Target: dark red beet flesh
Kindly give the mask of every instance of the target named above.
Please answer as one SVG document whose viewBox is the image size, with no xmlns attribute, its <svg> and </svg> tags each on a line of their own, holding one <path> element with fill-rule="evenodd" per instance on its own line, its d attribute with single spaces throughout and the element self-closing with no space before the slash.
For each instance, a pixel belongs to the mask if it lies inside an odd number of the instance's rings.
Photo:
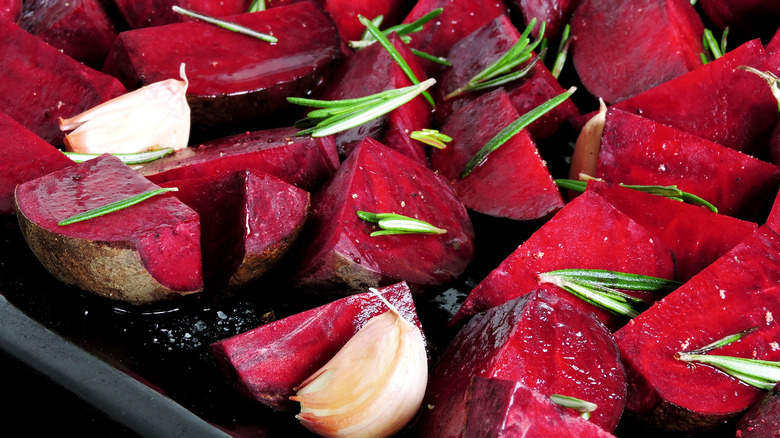
<svg viewBox="0 0 780 438">
<path fill-rule="evenodd" d="M 564 394 L 597 404 L 599 408 L 592 415 L 590 421 L 608 431 L 614 430 L 622 414 L 626 387 L 625 372 L 620 362 L 617 348 L 610 332 L 593 314 L 575 307 L 543 289 L 537 289 L 521 298 L 515 299 L 476 316 L 457 333 L 440 358 L 430 378 L 423 405 L 433 407 L 425 410 L 419 436 L 460 437 L 466 420 L 466 404 L 468 387 L 473 377 L 478 376 L 514 380 L 544 395 Z M 565 415 L 579 415 L 572 411 Z"/>
<path fill-rule="evenodd" d="M 251 2 L 247 0 L 222 0 L 218 1 L 204 0 L 112 0 L 128 25 L 132 28 L 150 27 L 195 20 L 191 18 L 173 11 L 172 6 L 176 5 L 189 10 L 215 17 L 239 14 L 247 11 Z"/>
<path fill-rule="evenodd" d="M 447 183 L 427 168 L 370 138 L 366 138 L 347 158 L 330 181 L 313 197 L 312 231 L 305 247 L 301 269 L 296 275 L 298 285 L 306 289 L 349 293 L 405 280 L 415 292 L 452 281 L 459 277 L 473 257 L 474 232 L 467 211 Z M 359 210 L 375 213 L 394 213 L 418 219 L 447 230 L 447 234 L 429 235 L 418 234 L 369 236 L 378 227 L 359 218 L 355 213 Z"/>
<path fill-rule="evenodd" d="M 8 20 L 12 22 L 17 22 L 21 14 L 23 4 L 22 0 L 0 0 L 0 17 Z"/>
<path fill-rule="evenodd" d="M 387 311 L 387 307 L 373 292 L 364 292 L 340 299 L 316 308 L 293 315 L 211 344 L 210 351 L 217 364 L 227 376 L 230 382 L 245 396 L 278 410 L 291 410 L 296 408 L 297 404 L 289 400 L 296 387 L 333 357 L 350 338 L 372 318 Z M 378 290 L 395 307 L 404 318 L 413 322 L 422 330 L 408 286 L 402 282 Z"/>
<path fill-rule="evenodd" d="M 739 438 L 774 438 L 780 437 L 780 384 L 764 396 L 761 401 L 752 407 L 737 423 L 737 432 L 736 436 Z"/>
<path fill-rule="evenodd" d="M 768 227 L 764 226 L 682 286 L 633 320 L 615 334 L 629 378 L 629 386 L 626 409 L 646 418 L 659 427 L 670 430 L 703 431 L 735 417 L 757 402 L 762 395 L 761 391 L 747 385 L 724 373 L 704 365 L 692 367 L 674 358 L 677 352 L 697 349 L 717 340 L 756 326 L 758 330 L 727 346 L 714 350 L 710 354 L 744 357 L 776 361 L 780 358 L 777 341 L 780 337 L 780 327 L 774 319 L 780 312 L 780 237 Z"/>
<path fill-rule="evenodd" d="M 506 3 L 522 14 L 524 24 L 528 24 L 533 18 L 537 18 L 537 23 L 545 22 L 546 26 L 544 36 L 550 41 L 556 42 L 562 34 L 565 25 L 570 22 L 571 15 L 579 0 L 511 0 Z M 539 30 L 538 26 L 532 31 L 532 35 L 538 36 Z"/>
<path fill-rule="evenodd" d="M 780 3 L 772 0 L 701 0 L 701 8 L 704 13 L 718 29 L 722 30 L 727 27 L 732 31 L 748 32 L 752 35 L 763 38 L 771 37 L 777 29 L 777 22 L 780 18 Z"/>
</svg>

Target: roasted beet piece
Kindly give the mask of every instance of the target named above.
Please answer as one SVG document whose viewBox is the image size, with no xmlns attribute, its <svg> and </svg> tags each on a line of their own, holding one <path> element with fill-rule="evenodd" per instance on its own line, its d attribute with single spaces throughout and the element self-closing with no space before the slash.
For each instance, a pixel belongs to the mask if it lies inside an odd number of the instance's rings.
<svg viewBox="0 0 780 438">
<path fill-rule="evenodd" d="M 21 15 L 23 4 L 22 0 L 0 0 L 0 17 L 8 20 L 12 22 L 17 22 Z"/>
<path fill-rule="evenodd" d="M 533 141 L 527 131 L 523 130 L 491 153 L 488 159 L 465 178 L 461 178 L 461 173 L 469 160 L 489 141 L 503 129 L 519 117 L 509 97 L 503 89 L 497 89 L 478 98 L 455 112 L 442 127 L 442 131 L 454 139 L 443 149 L 436 149 L 431 152 L 431 167 L 449 180 L 465 206 L 472 210 L 489 215 L 520 220 L 529 220 L 542 218 L 552 214 L 564 206 L 564 201 Z"/>
<path fill-rule="evenodd" d="M 151 303 L 201 291 L 203 287 L 198 215 L 170 194 L 163 194 L 121 210 L 85 221 L 59 226 L 57 222 L 77 214 L 159 188 L 113 156 L 104 155 L 98 158 L 54 172 L 19 185 L 16 191 L 17 214 L 22 233 L 36 257 L 61 282 L 104 297 L 136 305 Z"/>
<path fill-rule="evenodd" d="M 59 118 L 71 117 L 103 102 L 127 92 L 116 79 L 88 67 L 61 52 L 7 20 L 0 20 L 0 72 L 0 110 L 46 141 L 56 145 L 61 144 L 64 135 L 59 128 Z"/>
<path fill-rule="evenodd" d="M 211 344 L 210 349 L 213 358 L 233 386 L 246 397 L 278 410 L 293 410 L 298 404 L 288 398 L 295 393 L 295 388 L 333 357 L 350 338 L 372 318 L 387 311 L 387 307 L 373 292 L 364 292 L 340 299 L 316 308 L 292 315 L 254 329 Z M 399 312 L 406 319 L 413 322 L 422 330 L 408 286 L 404 283 L 399 283 L 378 290 Z"/>
<path fill-rule="evenodd" d="M 508 302 L 476 316 L 457 333 L 440 358 L 430 378 L 423 406 L 433 406 L 425 410 L 419 436 L 460 437 L 466 420 L 466 404 L 468 387 L 473 377 L 478 376 L 514 380 L 544 395 L 561 394 L 589 401 L 599 406 L 589 420 L 608 431 L 613 431 L 622 415 L 626 388 L 625 372 L 619 358 L 617 347 L 609 330 L 591 313 L 578 308 L 543 289 L 537 289 L 522 297 Z M 565 414 L 577 416 L 573 411 Z"/>
<path fill-rule="evenodd" d="M 780 383 L 774 389 L 764 396 L 762 400 L 751 408 L 737 423 L 737 438 L 777 438 L 780 434 Z"/>
<path fill-rule="evenodd" d="M 174 195 L 198 213 L 200 219 L 204 277 L 207 287 L 232 289 L 243 287 L 259 278 L 275 266 L 285 256 L 300 233 L 308 215 L 310 199 L 309 193 L 270 175 L 253 170 L 246 170 L 225 175 L 174 181 L 162 183 L 160 187 L 178 187 Z"/>
<path fill-rule="evenodd" d="M 174 5 L 203 14 L 218 17 L 240 14 L 248 11 L 251 0 L 222 0 L 218 1 L 204 0 L 112 0 L 128 25 L 132 28 L 151 27 L 174 23 L 193 21 L 193 19 L 172 11 Z"/>
<path fill-rule="evenodd" d="M 312 228 L 296 283 L 304 289 L 320 292 L 352 293 L 405 280 L 416 293 L 457 279 L 472 259 L 474 247 L 474 234 L 472 224 L 465 208 L 447 183 L 432 171 L 369 137 L 354 149 L 329 182 L 313 198 Z M 366 211 L 372 213 L 395 213 L 424 221 L 446 230 L 446 234 L 417 234 L 370 236 L 377 228 L 375 224 L 359 219 L 356 211 Z"/>
<path fill-rule="evenodd" d="M 709 265 L 755 231 L 759 225 L 752 222 L 744 221 L 721 214 L 716 214 L 705 208 L 684 203 L 663 197 L 591 179 L 588 184 L 588 189 L 597 193 L 622 212 L 630 217 L 660 239 L 672 249 L 676 265 L 676 280 L 684 282 Z"/>
<path fill-rule="evenodd" d="M 411 132 L 431 127 L 431 106 L 421 95 L 384 116 L 380 117 L 362 125 L 334 135 L 340 155 L 345 158 L 365 137 L 369 136 L 398 151 L 421 164 L 427 166 L 427 150 L 425 145 L 410 137 Z M 326 85 L 321 98 L 325 100 L 337 100 L 361 97 L 380 92 L 385 90 L 410 86 L 411 82 L 398 64 L 380 44 L 375 43 L 351 55 L 339 68 Z M 416 57 L 410 50 L 396 35 L 394 33 L 388 38 L 414 72 L 419 81 L 427 79 L 420 68 Z"/>
<path fill-rule="evenodd" d="M 13 214 L 15 210 L 14 199 L 14 191 L 17 185 L 37 178 L 57 170 L 73 165 L 73 161 L 68 158 L 60 151 L 0 111 L 0 130 L 3 134 L 4 139 L 0 146 L 0 152 L 3 156 L 2 167 L 0 171 L 0 215 Z"/>
<path fill-rule="evenodd" d="M 580 0 L 571 18 L 571 34 L 574 39 L 571 48 L 572 61 L 583 84 L 592 94 L 608 103 L 619 102 L 697 68 L 703 64 L 699 56 L 703 51 L 702 41 L 703 23 L 688 0 L 644 0 L 627 2 L 616 0 Z"/>
<path fill-rule="evenodd" d="M 447 58 L 452 65 L 442 71 L 436 90 L 436 103 L 435 116 L 438 123 L 442 125 L 454 111 L 489 91 L 477 91 L 446 99 L 447 95 L 464 86 L 477 74 L 500 58 L 519 40 L 520 34 L 506 15 L 501 15 L 455 43 L 448 53 Z M 527 76 L 503 86 L 519 114 L 524 114 L 565 91 L 542 62 L 537 62 Z M 579 111 L 571 100 L 567 100 L 530 125 L 528 129 L 535 139 L 546 138 L 553 134 L 569 119 L 579 115 Z"/>
<path fill-rule="evenodd" d="M 674 264 L 672 252 L 667 246 L 643 227 L 595 193 L 587 191 L 569 203 L 541 227 L 471 291 L 461 307 L 453 318 L 452 324 L 462 321 L 472 315 L 528 293 L 539 287 L 537 274 L 560 269 L 600 269 L 645 275 L 670 279 L 674 278 Z M 613 331 L 625 323 L 625 318 L 619 317 L 584 302 L 563 290 L 550 286 L 551 290 L 574 305 L 595 313 Z M 651 300 L 659 298 L 646 295 L 645 299 Z"/>
<path fill-rule="evenodd" d="M 523 20 L 526 25 L 533 19 L 536 18 L 538 23 L 545 22 L 546 26 L 544 36 L 551 41 L 557 41 L 561 35 L 566 24 L 570 22 L 571 15 L 580 0 L 510 0 L 506 2 L 515 10 L 522 14 Z M 538 26 L 532 31 L 532 35 L 538 36 L 539 30 Z"/>
<path fill-rule="evenodd" d="M 174 154 L 142 166 L 138 171 L 155 183 L 177 180 L 213 176 L 248 169 L 254 169 L 270 174 L 307 191 L 315 189 L 334 173 L 339 165 L 338 154 L 332 137 L 315 138 L 307 137 L 296 137 L 297 130 L 293 128 L 278 128 L 268 130 L 248 132 L 215 140 L 196 146 L 186 148 Z"/>
<path fill-rule="evenodd" d="M 760 399 L 762 392 L 708 366 L 691 366 L 674 358 L 677 352 L 697 349 L 724 337 L 758 326 L 758 330 L 729 345 L 713 350 L 710 354 L 744 357 L 777 361 L 780 357 L 777 341 L 780 336 L 780 327 L 774 319 L 780 312 L 780 236 L 763 225 L 757 231 L 682 286 L 633 320 L 615 334 L 629 378 L 629 386 L 626 409 L 646 418 L 657 426 L 668 430 L 701 431 L 711 428 L 742 413 Z"/>
<path fill-rule="evenodd" d="M 104 71 L 117 77 L 130 89 L 171 78 L 178 78 L 181 63 L 186 63 L 186 74 L 189 79 L 188 100 L 190 104 L 194 130 L 231 126 L 246 129 L 250 121 L 258 124 L 258 119 L 291 108 L 285 97 L 308 95 L 319 85 L 327 69 L 340 55 L 340 40 L 332 21 L 319 6 L 309 1 L 265 11 L 231 16 L 226 19 L 263 33 L 279 36 L 279 43 L 273 44 L 202 22 L 180 23 L 122 32 L 108 56 Z"/>
<path fill-rule="evenodd" d="M 550 397 L 532 389 L 519 382 L 495 378 L 490 378 L 475 376 L 472 381 L 467 398 L 467 408 L 466 423 L 463 438 L 535 437 L 584 438 L 594 437 L 607 438 L 614 436 L 586 419 L 566 414 L 564 409 L 551 402 Z"/>
<path fill-rule="evenodd" d="M 746 33 L 755 37 L 771 37 L 777 29 L 777 24 L 780 19 L 780 3 L 772 0 L 701 0 L 701 7 L 705 15 L 721 30 L 728 27 L 731 31 L 735 30 Z"/>
<path fill-rule="evenodd" d="M 19 24 L 29 32 L 40 37 L 44 41 L 75 59 L 97 69 L 101 68 L 106 57 L 113 44 L 118 33 L 102 2 L 98 0 L 70 0 L 66 2 L 54 2 L 47 0 L 34 0 L 25 2 L 24 9 Z"/>
<path fill-rule="evenodd" d="M 780 167 L 677 129 L 613 108 L 607 111 L 596 176 L 610 182 L 617 183 L 649 185 L 676 185 L 681 189 L 703 198 L 717 207 L 720 213 L 748 220 L 756 221 L 765 214 L 780 185 Z"/>
</svg>

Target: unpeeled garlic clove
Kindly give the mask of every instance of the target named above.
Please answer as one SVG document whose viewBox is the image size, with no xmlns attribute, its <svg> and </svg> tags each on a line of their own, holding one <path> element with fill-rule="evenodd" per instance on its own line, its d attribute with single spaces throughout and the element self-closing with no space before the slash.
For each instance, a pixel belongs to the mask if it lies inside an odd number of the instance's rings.
<svg viewBox="0 0 780 438">
<path fill-rule="evenodd" d="M 576 141 L 574 150 L 571 161 L 569 179 L 579 180 L 581 173 L 595 178 L 598 162 L 598 157 L 601 145 L 601 139 L 604 127 L 607 108 L 603 100 L 599 98 L 600 104 L 599 111 L 584 125 Z"/>
<path fill-rule="evenodd" d="M 421 405 L 427 384 L 428 370 L 425 342 L 417 326 L 403 318 L 391 304 L 385 301 L 390 310 L 373 318 L 351 338 L 329 362 L 302 383 L 296 395 L 290 398 L 301 403 L 301 412 L 297 417 L 306 428 L 315 433 L 327 437 L 388 437 L 400 431 L 415 415 Z"/>
<path fill-rule="evenodd" d="M 182 80 L 170 79 L 153 83 L 98 105 L 74 117 L 60 120 L 60 130 L 72 132 L 64 137 L 66 151 L 81 153 L 102 153 L 125 154 L 165 148 L 181 149 L 187 146 L 189 140 L 191 120 L 189 106 L 186 99 L 188 81 L 184 72 L 184 64 L 181 64 L 180 73 Z"/>
</svg>

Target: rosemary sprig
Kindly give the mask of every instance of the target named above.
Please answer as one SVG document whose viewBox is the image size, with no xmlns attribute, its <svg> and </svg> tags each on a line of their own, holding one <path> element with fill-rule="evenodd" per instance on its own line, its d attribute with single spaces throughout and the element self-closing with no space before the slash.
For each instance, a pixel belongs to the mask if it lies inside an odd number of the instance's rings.
<svg viewBox="0 0 780 438">
<path fill-rule="evenodd" d="M 288 101 L 297 105 L 319 108 L 308 113 L 306 118 L 296 122 L 295 126 L 303 129 L 297 133 L 297 136 L 310 135 L 314 137 L 322 137 L 344 131 L 363 124 L 379 117 L 401 106 L 429 88 L 435 83 L 435 79 L 431 78 L 416 85 L 390 90 L 359 98 L 330 101 L 293 97 L 287 97 Z"/>
<path fill-rule="evenodd" d="M 451 142 L 452 138 L 434 129 L 426 129 L 411 132 L 410 137 L 414 139 L 439 149 L 444 149 L 447 143 Z"/>
<path fill-rule="evenodd" d="M 559 95 L 553 98 L 524 114 L 501 130 L 497 135 L 487 142 L 477 154 L 469 160 L 461 174 L 461 178 L 467 177 L 474 169 L 485 161 L 490 153 L 497 149 L 512 137 L 542 116 L 565 101 L 576 91 L 576 87 L 571 87 L 570 89 Z"/>
<path fill-rule="evenodd" d="M 597 409 L 597 404 L 573 397 L 557 394 L 551 394 L 549 397 L 552 402 L 563 407 L 573 409 L 580 413 L 580 416 L 586 420 L 590 418 L 590 413 Z"/>
<path fill-rule="evenodd" d="M 168 148 L 134 153 L 120 154 L 111 154 L 127 165 L 142 164 L 154 161 L 173 152 L 173 148 Z M 78 153 L 74 152 L 64 152 L 62 153 L 78 164 L 88 160 L 99 157 L 101 154 Z"/>
<path fill-rule="evenodd" d="M 370 233 L 370 237 L 385 235 L 412 234 L 446 234 L 446 230 L 434 226 L 427 222 L 394 213 L 373 213 L 359 210 L 356 213 L 359 218 L 366 221 L 377 224 L 382 230 Z"/>
<path fill-rule="evenodd" d="M 163 188 L 152 190 L 124 199 L 101 206 L 69 217 L 57 223 L 60 227 L 82 221 L 91 219 L 123 209 L 139 203 L 154 196 L 173 191 L 179 190 L 175 187 L 171 188 Z"/>
<path fill-rule="evenodd" d="M 656 185 L 634 185 L 619 183 L 620 186 L 647 193 L 665 197 L 670 199 L 688 203 L 704 207 L 717 214 L 718 210 L 714 205 L 700 197 L 691 193 L 682 191 L 675 185 L 666 186 Z M 582 193 L 586 190 L 587 181 L 581 181 L 566 179 L 556 179 L 554 181 L 559 187 Z M 601 180 L 597 178 L 587 177 L 587 179 Z"/>
<path fill-rule="evenodd" d="M 248 10 L 248 12 L 257 12 L 266 10 L 266 7 L 265 0 L 253 0 Z"/>
<path fill-rule="evenodd" d="M 463 86 L 449 93 L 444 99 L 448 100 L 469 92 L 499 86 L 525 76 L 544 55 L 536 56 L 533 61 L 520 70 L 514 72 L 513 69 L 529 60 L 533 57 L 533 51 L 543 39 L 545 23 L 542 22 L 538 38 L 532 43 L 528 36 L 537 23 L 535 17 L 529 23 L 517 42 L 499 59 L 478 73 Z"/>
<path fill-rule="evenodd" d="M 376 27 L 372 21 L 361 15 L 358 15 L 359 21 L 365 26 L 367 30 L 382 46 L 414 85 L 421 83 L 406 61 L 385 35 Z M 434 107 L 434 102 L 432 97 L 428 91 L 423 91 L 422 94 L 429 103 Z"/>
<path fill-rule="evenodd" d="M 424 25 L 433 19 L 437 17 L 443 12 L 443 8 L 437 8 L 410 23 L 393 26 L 381 31 L 385 36 L 389 36 L 394 31 L 405 43 L 409 43 L 411 39 L 409 34 L 421 31 Z M 350 41 L 348 44 L 351 48 L 358 49 L 366 47 L 376 42 L 376 38 L 366 31 L 360 40 L 356 41 Z M 381 25 L 383 17 L 378 15 L 372 22 L 377 28 Z"/>
<path fill-rule="evenodd" d="M 723 56 L 726 51 L 727 38 L 729 30 L 727 26 L 723 32 L 720 43 L 717 42 L 712 31 L 708 29 L 704 30 L 702 38 L 704 52 L 699 55 L 704 64 L 708 63 Z"/>
<path fill-rule="evenodd" d="M 225 29 L 262 40 L 274 44 L 278 42 L 278 39 L 274 36 L 259 32 L 241 25 L 212 17 L 185 9 L 175 5 L 172 8 L 174 12 L 212 24 Z"/>
<path fill-rule="evenodd" d="M 691 351 L 682 351 L 675 354 L 675 359 L 689 363 L 694 363 L 706 364 L 718 369 L 747 384 L 766 391 L 772 390 L 780 381 L 780 362 L 720 355 L 703 354 L 710 350 L 724 346 L 741 339 L 745 335 L 754 332 L 758 327 L 754 327 L 733 335 L 728 336 L 699 349 Z"/>
<path fill-rule="evenodd" d="M 435 56 L 432 55 L 414 48 L 410 48 L 410 51 L 415 55 L 423 59 L 445 66 L 451 66 L 452 64 L 444 58 Z"/>
<path fill-rule="evenodd" d="M 753 73 L 765 80 L 770 87 L 772 93 L 778 102 L 778 110 L 780 113 L 780 78 L 772 72 L 768 71 L 761 71 L 753 67 L 745 65 L 741 65 L 736 68 Z"/>
<path fill-rule="evenodd" d="M 563 30 L 558 50 L 552 69 L 550 70 L 552 75 L 557 79 L 562 71 L 566 60 L 568 56 L 568 49 L 573 39 L 570 35 L 570 24 L 566 24 Z"/>
</svg>

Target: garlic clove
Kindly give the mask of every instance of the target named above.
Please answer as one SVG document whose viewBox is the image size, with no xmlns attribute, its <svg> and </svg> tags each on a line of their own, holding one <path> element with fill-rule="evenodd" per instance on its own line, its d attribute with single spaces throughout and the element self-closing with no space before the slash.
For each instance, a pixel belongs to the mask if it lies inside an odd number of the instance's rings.
<svg viewBox="0 0 780 438">
<path fill-rule="evenodd" d="M 301 412 L 297 417 L 306 428 L 324 437 L 388 437 L 400 431 L 416 414 L 422 402 L 427 383 L 428 369 L 425 342 L 418 327 L 403 318 L 391 304 L 385 301 L 390 310 L 373 318 L 351 338 L 331 360 L 301 384 L 296 395 L 290 398 L 301 403 Z"/>
<path fill-rule="evenodd" d="M 125 154 L 165 148 L 182 149 L 188 145 L 191 125 L 190 109 L 186 99 L 188 81 L 184 72 L 184 64 L 181 64 L 180 73 L 182 80 L 170 79 L 153 83 L 103 103 L 71 118 L 60 120 L 60 130 L 65 131 L 73 131 L 65 136 L 65 147 L 67 151 L 81 153 L 121 153 Z"/>
<path fill-rule="evenodd" d="M 569 177 L 571 179 L 578 180 L 581 173 L 595 178 L 598 161 L 598 157 L 601 145 L 601 139 L 604 127 L 607 108 L 602 98 L 600 100 L 600 106 L 598 112 L 584 125 L 576 141 L 574 150 L 571 161 Z"/>
</svg>

